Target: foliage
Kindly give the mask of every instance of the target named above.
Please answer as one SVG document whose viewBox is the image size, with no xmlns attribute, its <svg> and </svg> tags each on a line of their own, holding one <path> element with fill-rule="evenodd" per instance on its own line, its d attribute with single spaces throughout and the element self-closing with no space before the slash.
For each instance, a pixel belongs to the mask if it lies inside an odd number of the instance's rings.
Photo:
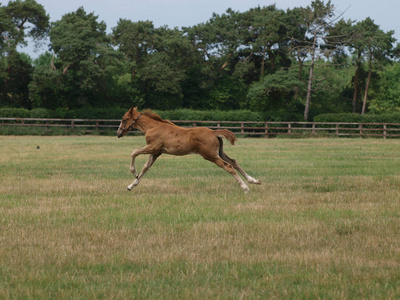
<svg viewBox="0 0 400 300">
<path fill-rule="evenodd" d="M 394 64 L 388 66 L 383 70 L 379 72 L 380 76 L 379 83 L 379 88 L 378 88 L 374 98 L 370 104 L 370 108 L 372 112 L 377 113 L 385 113 L 397 111 L 398 113 L 400 110 L 400 64 Z"/>
<path fill-rule="evenodd" d="M 248 92 L 247 98 L 248 98 L 250 108 L 255 111 L 275 111 L 287 107 L 294 95 L 295 88 L 300 88 L 304 87 L 304 83 L 297 78 L 297 74 L 291 70 L 281 70 L 272 74 L 266 75 L 259 82 L 252 84 Z"/>
<path fill-rule="evenodd" d="M 248 110 L 231 110 L 227 111 L 215 110 L 200 111 L 185 109 L 179 109 L 177 110 L 157 111 L 161 117 L 165 119 L 174 120 L 188 120 L 211 121 L 263 121 L 263 116 L 259 113 Z"/>
<path fill-rule="evenodd" d="M 325 5 L 324 1 L 315 0 L 304 10 L 304 16 L 307 29 L 305 40 L 308 39 L 307 35 L 311 36 L 310 45 L 306 49 L 310 57 L 310 64 L 306 97 L 304 113 L 304 120 L 307 121 L 309 120 L 310 107 L 313 87 L 315 67 L 315 62 L 319 57 L 319 51 L 326 43 L 326 36 L 331 24 L 330 19 L 333 15 L 333 6 L 329 0 Z"/>
<path fill-rule="evenodd" d="M 152 21 L 133 21 L 121 18 L 108 35 L 106 24 L 93 13 L 88 13 L 81 7 L 49 25 L 49 17 L 42 6 L 33 0 L 15 0 L 0 8 L 0 107 L 23 107 L 28 109 L 45 108 L 62 117 L 72 116 L 74 111 L 82 110 L 82 114 L 90 116 L 90 108 L 108 109 L 114 107 L 148 107 L 160 111 L 187 108 L 195 110 L 251 110 L 259 113 L 267 120 L 300 120 L 300 113 L 310 120 L 317 114 L 333 112 L 365 112 L 370 110 L 376 113 L 399 109 L 395 68 L 400 47 L 393 37 L 393 31 L 384 32 L 369 18 L 356 23 L 350 20 L 335 20 L 335 11 L 331 1 L 314 0 L 309 6 L 283 10 L 274 5 L 251 8 L 243 13 L 228 8 L 224 14 L 214 14 L 205 22 L 186 28 L 155 27 Z M 37 43 L 47 36 L 50 40 L 50 52 L 43 53 L 34 61 L 16 50 L 18 45 L 24 45 L 29 36 Z"/>
<path fill-rule="evenodd" d="M 2 35 L 0 38 L 0 53 L 8 52 L 9 54 L 15 51 L 18 45 L 26 45 L 27 43 L 26 38 L 31 38 L 37 41 L 43 38 L 48 34 L 49 26 L 49 15 L 46 14 L 43 5 L 39 4 L 34 0 L 15 0 L 13 1 L 9 1 L 7 6 L 0 6 L 0 32 Z"/>
<path fill-rule="evenodd" d="M 104 22 L 97 22 L 98 17 L 91 13 L 87 14 L 82 7 L 75 12 L 64 15 L 61 20 L 54 23 L 50 32 L 50 37 L 51 47 L 57 57 L 53 70 L 56 76 L 46 76 L 46 80 L 53 77 L 60 81 L 62 88 L 60 89 L 61 95 L 64 99 L 64 103 L 63 107 L 71 108 L 89 104 L 101 103 L 105 100 L 104 93 L 106 72 L 102 63 L 101 57 L 102 53 L 101 48 L 109 42 L 105 32 L 106 26 Z"/>
<path fill-rule="evenodd" d="M 35 108 L 37 109 L 32 109 L 29 113 L 29 117 L 32 118 L 49 118 L 53 117 L 53 112 L 51 110 L 43 108 Z"/>
<path fill-rule="evenodd" d="M 32 108 L 32 104 L 29 98 L 28 86 L 30 81 L 33 70 L 30 59 L 26 55 L 18 53 L 17 47 L 27 45 L 26 39 L 30 38 L 37 42 L 46 37 L 49 29 L 49 17 L 45 12 L 44 8 L 34 0 L 17 0 L 8 2 L 7 6 L 0 6 L 0 106 L 15 106 L 19 107 Z"/>
<path fill-rule="evenodd" d="M 0 108 L 0 117 L 9 118 L 29 118 L 30 116 L 30 111 L 24 108 Z"/>
<path fill-rule="evenodd" d="M 0 80 L 0 96 L 1 102 L 0 106 L 9 106 L 24 107 L 29 109 L 32 108 L 32 103 L 29 97 L 29 91 L 28 87 L 31 80 L 31 77 L 33 72 L 33 68 L 28 57 L 26 55 L 15 52 L 11 55 L 6 56 L 3 61 L 6 65 L 3 80 Z"/>
<path fill-rule="evenodd" d="M 369 114 L 363 115 L 352 113 L 332 113 L 328 114 L 323 114 L 315 116 L 314 119 L 315 122 L 344 122 L 365 123 L 400 123 L 400 113 L 396 113 L 374 114 Z"/>
</svg>

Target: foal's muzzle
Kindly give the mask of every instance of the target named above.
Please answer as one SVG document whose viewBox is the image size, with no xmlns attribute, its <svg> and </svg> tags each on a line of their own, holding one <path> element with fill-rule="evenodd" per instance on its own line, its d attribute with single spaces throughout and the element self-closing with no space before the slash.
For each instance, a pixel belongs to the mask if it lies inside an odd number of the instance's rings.
<svg viewBox="0 0 400 300">
<path fill-rule="evenodd" d="M 119 127 L 117 131 L 117 136 L 118 138 L 123 137 L 125 132 L 126 132 L 126 130 L 120 127 Z"/>
</svg>

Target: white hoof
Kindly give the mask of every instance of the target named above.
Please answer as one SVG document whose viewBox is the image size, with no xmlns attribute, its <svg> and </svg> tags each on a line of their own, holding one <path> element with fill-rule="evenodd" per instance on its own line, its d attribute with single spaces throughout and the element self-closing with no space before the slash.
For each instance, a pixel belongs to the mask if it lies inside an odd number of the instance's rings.
<svg viewBox="0 0 400 300">
<path fill-rule="evenodd" d="M 247 178 L 247 179 L 249 183 L 254 184 L 259 184 L 257 185 L 261 184 L 261 181 L 257 179 L 250 177 Z"/>
<path fill-rule="evenodd" d="M 250 190 L 248 186 L 244 186 L 246 187 L 242 187 L 243 190 L 245 194 L 249 193 Z"/>
</svg>

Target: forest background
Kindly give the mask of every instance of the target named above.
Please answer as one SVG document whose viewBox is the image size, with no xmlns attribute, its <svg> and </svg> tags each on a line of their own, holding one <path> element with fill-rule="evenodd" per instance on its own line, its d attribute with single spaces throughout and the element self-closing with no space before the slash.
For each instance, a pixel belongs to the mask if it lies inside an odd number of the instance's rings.
<svg viewBox="0 0 400 300">
<path fill-rule="evenodd" d="M 223 14 L 214 14 L 209 20 L 191 27 L 171 28 L 164 26 L 156 28 L 152 21 L 133 21 L 122 18 L 108 34 L 106 24 L 93 13 L 87 13 L 83 7 L 65 14 L 60 20 L 52 23 L 43 6 L 32 0 L 16 0 L 0 6 L 0 111 L 6 114 L 16 108 L 36 112 L 37 117 L 60 117 L 75 116 L 72 112 L 83 111 L 87 112 L 102 111 L 104 116 L 114 118 L 131 106 L 161 110 L 189 109 L 194 110 L 225 111 L 240 110 L 252 117 L 251 112 L 261 113 L 261 119 L 277 121 L 313 120 L 317 115 L 331 113 L 382 114 L 400 112 L 400 47 L 394 36 L 394 31 L 384 32 L 370 17 L 358 22 L 347 20 L 336 14 L 334 5 L 329 1 L 312 1 L 309 6 L 283 10 L 274 5 L 253 8 L 241 13 L 230 9 Z M 49 40 L 49 49 L 35 60 L 18 49 L 29 42 L 40 44 Z"/>
</svg>

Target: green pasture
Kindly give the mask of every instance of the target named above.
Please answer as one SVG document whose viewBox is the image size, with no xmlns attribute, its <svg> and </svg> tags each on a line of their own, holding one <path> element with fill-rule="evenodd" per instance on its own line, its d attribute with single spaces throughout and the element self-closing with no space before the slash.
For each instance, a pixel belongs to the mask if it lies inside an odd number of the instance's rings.
<svg viewBox="0 0 400 300">
<path fill-rule="evenodd" d="M 231 175 L 198 156 L 175 157 L 164 155 L 160 157 L 138 186 L 129 193 L 125 189 L 134 180 L 129 171 L 130 154 L 133 149 L 144 145 L 144 137 L 64 136 L 47 137 L 35 136 L 0 136 L 0 299 L 326 299 L 400 299 L 400 140 L 354 139 L 239 139 L 236 146 L 225 145 L 226 154 L 236 159 L 250 175 L 263 181 L 260 186 L 250 185 L 250 194 L 244 194 Z M 138 169 L 147 161 L 147 155 L 137 158 Z"/>
</svg>

